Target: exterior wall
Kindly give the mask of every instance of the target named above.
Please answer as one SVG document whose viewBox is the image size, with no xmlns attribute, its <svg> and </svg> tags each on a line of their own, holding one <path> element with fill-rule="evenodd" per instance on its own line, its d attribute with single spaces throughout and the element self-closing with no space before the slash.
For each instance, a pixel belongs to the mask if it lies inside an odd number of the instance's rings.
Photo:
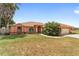
<svg viewBox="0 0 79 59">
<path fill-rule="evenodd" d="M 11 26 L 10 29 L 10 33 L 12 34 L 16 34 L 18 30 L 17 28 L 20 27 L 22 28 L 22 33 L 30 33 L 29 30 L 30 27 L 34 28 L 33 29 L 33 33 L 38 33 L 38 26 L 37 25 L 35 26 L 20 26 L 16 25 L 18 26 Z M 42 26 L 39 27 L 41 27 L 40 31 L 42 32 L 42 28 L 43 30 Z"/>
<path fill-rule="evenodd" d="M 73 28 L 69 27 L 61 27 L 61 33 L 60 34 L 62 35 L 69 34 L 73 32 Z"/>
<path fill-rule="evenodd" d="M 72 33 L 73 33 L 73 30 L 75 29 L 71 28 L 70 28 L 69 32 Z"/>
<path fill-rule="evenodd" d="M 22 27 L 22 32 L 24 33 L 28 32 L 28 30 L 29 28 L 25 26 Z"/>
<path fill-rule="evenodd" d="M 10 29 L 9 29 L 11 34 L 15 34 L 17 31 L 17 27 L 15 26 L 11 26 Z"/>
<path fill-rule="evenodd" d="M 34 31 L 37 32 L 38 32 L 36 24 L 34 27 Z"/>
<path fill-rule="evenodd" d="M 25 29 L 26 33 L 31 33 L 29 31 L 30 27 L 31 26 L 27 26 Z M 35 28 L 33 27 L 32 27 L 33 29 Z"/>
</svg>

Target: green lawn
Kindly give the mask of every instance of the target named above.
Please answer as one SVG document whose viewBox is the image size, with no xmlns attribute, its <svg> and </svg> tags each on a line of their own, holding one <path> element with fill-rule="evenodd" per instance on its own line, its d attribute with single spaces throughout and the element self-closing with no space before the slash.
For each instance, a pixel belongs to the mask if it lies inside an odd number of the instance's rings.
<svg viewBox="0 0 79 59">
<path fill-rule="evenodd" d="M 74 30 L 74 33 L 79 34 L 79 30 Z"/>
<path fill-rule="evenodd" d="M 35 56 L 40 56 L 38 55 L 42 56 L 45 55 L 43 56 L 53 55 L 51 56 L 56 56 L 57 55 L 58 56 L 63 55 L 61 56 L 66 56 L 67 54 L 67 56 L 71 55 L 69 56 L 74 55 L 79 55 L 79 39 L 69 38 L 56 38 L 58 39 L 53 38 L 49 38 L 42 36 L 39 34 L 27 34 L 23 35 L 12 35 L 4 36 L 0 36 L 0 55 L 4 55 L 7 56 L 5 55 L 10 56 L 10 55 L 13 56 L 19 56 L 17 55 L 22 56 L 26 56 L 24 55 L 29 56 L 27 55 L 32 56 L 30 55 Z"/>
</svg>

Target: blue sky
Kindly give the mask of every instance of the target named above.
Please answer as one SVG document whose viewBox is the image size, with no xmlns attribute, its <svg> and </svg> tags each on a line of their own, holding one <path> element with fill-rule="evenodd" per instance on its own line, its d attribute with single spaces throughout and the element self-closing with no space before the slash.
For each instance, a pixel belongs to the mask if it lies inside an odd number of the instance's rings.
<svg viewBox="0 0 79 59">
<path fill-rule="evenodd" d="M 57 3 L 21 3 L 19 6 L 20 9 L 16 11 L 16 14 L 15 12 L 14 18 L 13 18 L 16 23 L 20 23 L 29 21 L 33 21 L 45 23 L 49 21 L 52 22 L 50 21 L 55 21 L 61 23 L 72 25 L 72 26 L 79 27 L 79 4 L 75 3 L 77 4 L 72 3 L 68 4 L 69 3 L 62 3 L 64 4 L 60 3 L 55 4 Z"/>
</svg>

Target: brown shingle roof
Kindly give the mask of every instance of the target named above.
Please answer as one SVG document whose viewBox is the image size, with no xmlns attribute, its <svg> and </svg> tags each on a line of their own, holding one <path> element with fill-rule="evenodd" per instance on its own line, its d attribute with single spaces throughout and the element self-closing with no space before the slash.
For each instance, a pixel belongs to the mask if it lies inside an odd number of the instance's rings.
<svg viewBox="0 0 79 59">
<path fill-rule="evenodd" d="M 26 22 L 24 23 L 19 23 L 11 25 L 10 26 L 20 25 L 29 26 L 40 25 L 44 26 L 43 25 L 43 23 L 37 22 Z"/>
<path fill-rule="evenodd" d="M 65 24 L 60 24 L 60 28 L 74 28 L 72 26 Z"/>
<path fill-rule="evenodd" d="M 21 24 L 25 26 L 30 26 L 39 25 L 43 25 L 43 23 L 37 22 L 26 22 Z"/>
</svg>

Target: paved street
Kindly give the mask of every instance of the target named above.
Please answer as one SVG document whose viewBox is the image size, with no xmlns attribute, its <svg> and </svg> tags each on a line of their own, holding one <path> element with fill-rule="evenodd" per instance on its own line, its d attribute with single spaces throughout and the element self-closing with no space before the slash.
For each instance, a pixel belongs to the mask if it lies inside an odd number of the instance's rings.
<svg viewBox="0 0 79 59">
<path fill-rule="evenodd" d="M 70 37 L 75 38 L 79 38 L 79 34 L 72 34 L 70 35 L 66 35 L 63 37 Z"/>
</svg>

